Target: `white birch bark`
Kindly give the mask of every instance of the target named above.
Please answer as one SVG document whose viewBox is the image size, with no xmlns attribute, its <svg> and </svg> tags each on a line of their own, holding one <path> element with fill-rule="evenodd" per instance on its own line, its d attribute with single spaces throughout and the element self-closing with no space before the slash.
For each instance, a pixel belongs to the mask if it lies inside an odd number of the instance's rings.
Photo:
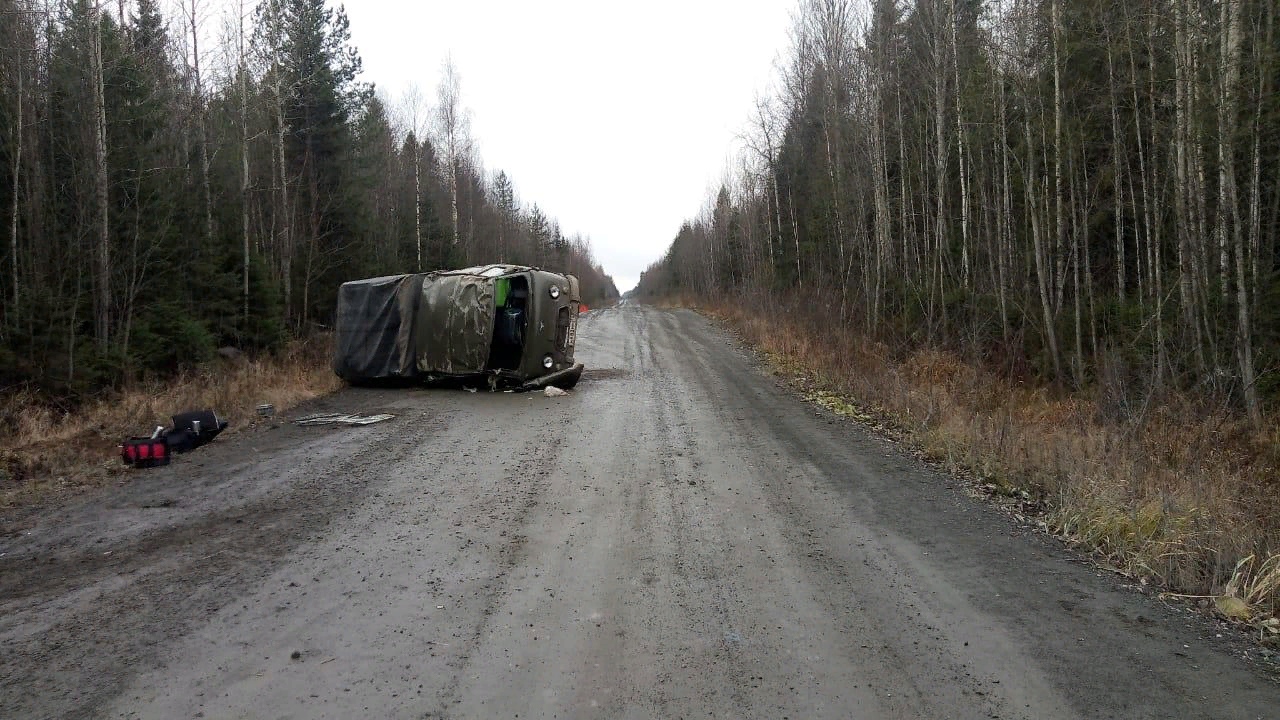
<svg viewBox="0 0 1280 720">
<path fill-rule="evenodd" d="M 1255 427 L 1260 427 L 1262 420 L 1253 361 L 1252 334 L 1248 277 L 1246 270 L 1246 244 L 1239 207 L 1234 158 L 1234 140 L 1238 107 L 1237 89 L 1241 54 L 1241 0 L 1224 0 L 1222 21 L 1224 38 L 1220 70 L 1222 86 L 1219 120 L 1220 202 L 1228 211 L 1220 207 L 1219 228 L 1220 242 L 1225 245 L 1228 241 L 1226 228 L 1229 220 L 1231 227 L 1231 244 L 1235 260 L 1236 300 L 1238 321 L 1237 334 L 1237 353 L 1246 412 Z"/>
<path fill-rule="evenodd" d="M 961 79 L 958 62 L 957 17 L 954 0 L 949 3 L 950 15 L 950 50 L 955 86 L 955 102 L 956 128 L 960 189 L 962 241 L 961 245 L 962 263 L 962 277 L 965 288 L 972 288 L 972 281 L 970 262 L 970 222 L 968 162 L 966 155 L 965 132 L 963 109 L 961 94 Z"/>
</svg>

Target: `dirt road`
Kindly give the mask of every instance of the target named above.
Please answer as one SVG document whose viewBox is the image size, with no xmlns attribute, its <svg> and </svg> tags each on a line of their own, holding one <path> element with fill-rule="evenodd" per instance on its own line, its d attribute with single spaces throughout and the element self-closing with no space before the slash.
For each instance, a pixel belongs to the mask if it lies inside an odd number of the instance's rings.
<svg viewBox="0 0 1280 720">
<path fill-rule="evenodd" d="M 1277 718 L 1280 687 L 1207 621 L 1144 596 L 965 495 L 962 485 L 922 465 L 892 445 L 795 399 L 723 333 L 695 314 L 624 306 L 584 317 L 577 352 L 589 373 L 570 397 L 411 390 L 345 390 L 301 411 L 389 412 L 395 420 L 363 428 L 260 427 L 247 430 L 66 509 L 0 517 L 0 718 L 75 718 Z"/>
</svg>

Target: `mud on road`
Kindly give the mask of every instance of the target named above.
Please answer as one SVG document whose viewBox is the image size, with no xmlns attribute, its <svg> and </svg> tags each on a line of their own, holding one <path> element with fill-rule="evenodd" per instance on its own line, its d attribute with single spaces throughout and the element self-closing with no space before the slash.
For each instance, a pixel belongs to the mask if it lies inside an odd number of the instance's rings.
<svg viewBox="0 0 1280 720">
<path fill-rule="evenodd" d="M 589 371 L 569 397 L 412 390 L 344 390 L 297 412 L 392 412 L 394 421 L 358 428 L 256 427 L 64 508 L 0 517 L 0 718 L 449 718 L 530 717 L 917 718 L 1274 718 L 1280 705 L 1280 685 L 1233 655 L 1204 622 L 1134 591 L 964 494 L 958 484 L 861 429 L 806 405 L 776 383 L 734 341 L 694 313 L 627 306 L 588 314 L 580 325 L 578 355 Z"/>
</svg>

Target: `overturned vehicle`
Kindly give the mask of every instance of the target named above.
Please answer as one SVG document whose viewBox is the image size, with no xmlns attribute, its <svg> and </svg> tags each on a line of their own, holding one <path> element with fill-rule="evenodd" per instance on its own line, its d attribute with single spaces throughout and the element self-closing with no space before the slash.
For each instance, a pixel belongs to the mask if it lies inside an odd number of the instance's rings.
<svg viewBox="0 0 1280 720">
<path fill-rule="evenodd" d="M 528 390 L 550 385 L 566 389 L 576 385 L 584 366 L 573 361 L 580 300 L 577 278 L 523 266 L 496 264 L 456 270 L 390 276 L 345 282 L 338 292 L 334 365 L 335 374 L 354 384 L 429 383 L 487 384 L 490 388 L 509 387 Z"/>
</svg>

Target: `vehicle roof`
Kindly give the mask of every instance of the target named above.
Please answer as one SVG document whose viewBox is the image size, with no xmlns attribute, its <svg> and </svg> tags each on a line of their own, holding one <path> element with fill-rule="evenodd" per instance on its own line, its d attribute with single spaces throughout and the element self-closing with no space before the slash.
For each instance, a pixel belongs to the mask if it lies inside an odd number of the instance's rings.
<svg viewBox="0 0 1280 720">
<path fill-rule="evenodd" d="M 477 275 L 491 277 L 497 277 L 513 273 L 536 270 L 537 268 L 519 265 L 495 263 L 484 265 L 474 266 L 461 269 L 436 271 L 429 274 L 436 275 Z"/>
<path fill-rule="evenodd" d="M 398 282 L 409 274 L 397 274 L 346 281 L 342 285 L 379 285 Z"/>
</svg>

